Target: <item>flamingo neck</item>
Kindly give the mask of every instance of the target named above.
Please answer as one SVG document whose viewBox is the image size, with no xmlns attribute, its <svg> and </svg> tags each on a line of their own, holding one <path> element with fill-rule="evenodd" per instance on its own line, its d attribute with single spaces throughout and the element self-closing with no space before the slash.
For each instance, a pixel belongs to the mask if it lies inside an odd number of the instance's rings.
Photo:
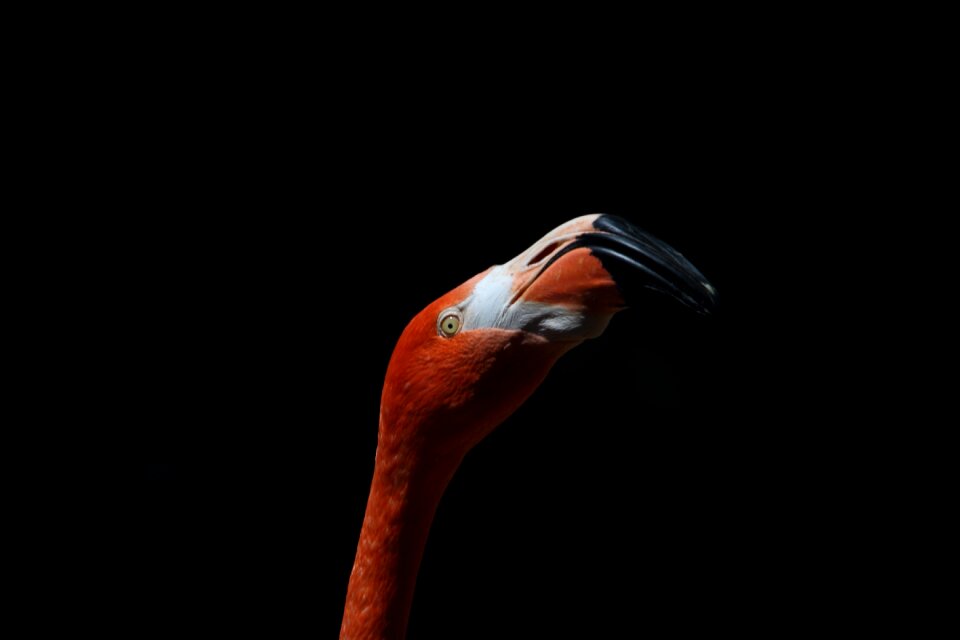
<svg viewBox="0 0 960 640">
<path fill-rule="evenodd" d="M 341 640 L 402 640 L 405 635 L 417 575 L 431 523 L 442 495 L 459 464 L 459 459 L 442 464 L 422 464 L 421 456 L 413 455 L 404 447 L 397 447 L 381 438 L 377 451 L 374 475 L 354 565 L 351 573 L 340 636 Z"/>
</svg>

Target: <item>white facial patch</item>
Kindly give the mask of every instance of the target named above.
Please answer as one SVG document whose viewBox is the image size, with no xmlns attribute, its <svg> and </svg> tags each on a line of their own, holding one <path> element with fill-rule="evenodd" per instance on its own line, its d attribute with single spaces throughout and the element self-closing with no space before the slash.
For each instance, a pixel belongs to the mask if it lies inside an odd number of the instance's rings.
<svg viewBox="0 0 960 640">
<path fill-rule="evenodd" d="M 544 264 L 550 257 L 584 233 L 594 231 L 593 222 L 598 218 L 597 214 L 578 217 L 556 228 L 506 264 L 495 266 L 476 284 L 470 296 L 454 308 L 462 318 L 461 332 L 484 328 L 497 328 L 526 331 L 556 340 L 582 340 L 600 335 L 608 324 L 612 314 L 594 313 L 588 314 L 585 309 L 574 306 L 555 305 L 523 300 L 523 290 L 536 279 Z"/>
<path fill-rule="evenodd" d="M 580 340 L 601 335 L 611 317 L 605 314 L 587 314 L 585 310 L 561 305 L 555 305 L 526 301 L 520 299 L 511 303 L 511 298 L 517 295 L 514 276 L 510 272 L 509 265 L 500 265 L 495 267 L 482 279 L 478 282 L 470 296 L 456 307 L 462 315 L 464 331 L 483 328 L 497 328 L 526 331 L 551 339 L 569 339 Z"/>
<path fill-rule="evenodd" d="M 460 304 L 464 319 L 464 330 L 485 327 L 500 327 L 505 315 L 510 311 L 509 301 L 513 293 L 514 276 L 509 273 L 504 265 L 498 265 L 490 270 L 488 274 L 478 282 L 470 296 Z"/>
</svg>

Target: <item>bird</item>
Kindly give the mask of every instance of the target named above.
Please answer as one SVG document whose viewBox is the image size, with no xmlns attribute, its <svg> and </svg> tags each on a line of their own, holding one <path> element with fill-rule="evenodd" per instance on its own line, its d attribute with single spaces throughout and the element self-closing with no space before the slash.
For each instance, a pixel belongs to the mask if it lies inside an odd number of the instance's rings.
<svg viewBox="0 0 960 640">
<path fill-rule="evenodd" d="M 419 566 L 438 503 L 465 455 L 519 407 L 544 380 L 554 363 L 572 348 L 603 333 L 614 314 L 634 303 L 647 289 L 664 293 L 699 313 L 709 314 L 716 308 L 717 292 L 704 276 L 677 250 L 619 216 L 593 213 L 573 219 L 555 228 L 513 259 L 483 271 L 425 307 L 403 330 L 389 361 L 382 391 L 374 472 L 354 563 L 349 579 L 340 634 L 341 640 L 404 640 Z"/>
</svg>

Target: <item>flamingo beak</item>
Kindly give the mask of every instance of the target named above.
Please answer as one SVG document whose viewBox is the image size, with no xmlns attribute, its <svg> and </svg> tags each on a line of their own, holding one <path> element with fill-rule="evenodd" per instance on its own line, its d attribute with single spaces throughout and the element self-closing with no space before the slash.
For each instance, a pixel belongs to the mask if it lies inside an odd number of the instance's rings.
<svg viewBox="0 0 960 640">
<path fill-rule="evenodd" d="M 577 218 L 557 228 L 503 267 L 513 276 L 511 308 L 517 310 L 510 314 L 525 321 L 522 328 L 554 339 L 577 340 L 596 336 L 603 331 L 613 314 L 627 306 L 636 306 L 648 290 L 662 292 L 701 314 L 709 314 L 716 306 L 717 294 L 714 288 L 693 264 L 667 244 L 619 217 L 603 214 Z"/>
<path fill-rule="evenodd" d="M 517 257 L 478 276 L 469 295 L 459 304 L 449 309 L 461 313 L 464 330 L 492 328 L 520 331 L 537 335 L 551 342 L 574 344 L 601 334 L 614 314 L 629 305 L 637 306 L 647 289 L 662 292 L 700 313 L 711 313 L 718 295 L 703 275 L 682 255 L 665 243 L 618 217 L 602 214 L 576 218 L 553 230 Z"/>
<path fill-rule="evenodd" d="M 584 233 L 554 253 L 542 270 L 547 271 L 555 263 L 568 253 L 582 247 L 601 262 L 616 284 L 626 303 L 631 305 L 645 289 L 665 293 L 698 312 L 704 314 L 710 314 L 717 304 L 717 294 L 715 289 L 692 263 L 669 245 L 621 218 L 604 214 L 596 217 L 592 224 L 594 231 Z"/>
</svg>

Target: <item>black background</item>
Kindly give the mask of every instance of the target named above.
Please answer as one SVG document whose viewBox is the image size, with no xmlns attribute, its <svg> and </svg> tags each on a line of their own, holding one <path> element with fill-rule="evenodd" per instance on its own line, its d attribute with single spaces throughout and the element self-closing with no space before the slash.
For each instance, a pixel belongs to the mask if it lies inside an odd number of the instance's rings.
<svg viewBox="0 0 960 640">
<path fill-rule="evenodd" d="M 39 545 L 10 550 L 29 570 L 14 592 L 41 607 L 29 623 L 62 622 L 74 629 L 119 627 L 122 637 L 199 634 L 336 637 L 373 468 L 379 395 L 390 352 L 405 323 L 427 303 L 493 263 L 509 259 L 556 225 L 585 212 L 623 215 L 682 251 L 717 286 L 722 305 L 707 319 L 655 295 L 616 317 L 605 335 L 568 353 L 529 402 L 468 456 L 439 508 L 424 558 L 411 619 L 409 638 L 604 637 L 708 631 L 772 635 L 886 623 L 925 578 L 896 574 L 897 565 L 940 567 L 942 557 L 917 560 L 929 537 L 918 516 L 949 464 L 931 465 L 925 424 L 942 429 L 897 379 L 932 373 L 927 363 L 890 370 L 896 350 L 923 354 L 929 319 L 946 317 L 943 288 L 929 314 L 907 299 L 928 278 L 935 225 L 919 221 L 922 197 L 944 169 L 914 144 L 937 140 L 923 55 L 937 47 L 936 37 L 918 47 L 882 13 L 690 11 L 673 16 L 545 12 L 452 16 L 360 7 L 357 16 L 163 12 L 94 29 L 66 22 L 56 46 L 21 48 L 20 69 L 30 80 L 10 129 L 26 144 L 14 152 L 12 179 L 35 235 L 10 231 L 12 285 L 30 293 L 10 314 L 30 318 L 33 331 L 9 333 L 30 359 L 9 395 L 26 406 L 23 432 L 77 456 L 64 474 L 33 465 L 9 489 L 31 506 L 23 523 Z M 907 273 L 909 245 L 921 249 L 923 274 Z M 52 501 L 30 493 L 52 474 Z M 911 332 L 895 312 L 919 317 L 922 328 Z M 910 410 L 891 426 L 889 412 L 899 400 Z M 907 164 L 924 175 L 918 186 L 907 179 Z M 910 432 L 924 434 L 916 450 L 905 446 Z"/>
<path fill-rule="evenodd" d="M 372 472 L 380 390 L 391 349 L 407 321 L 426 304 L 488 266 L 508 260 L 556 225 L 584 213 L 605 212 L 624 216 L 682 251 L 716 285 L 722 304 L 713 317 L 700 317 L 656 294 L 616 317 L 606 333 L 565 356 L 531 400 L 467 457 L 439 507 L 419 577 L 409 638 L 498 637 L 609 636 L 640 627 L 766 629 L 767 620 L 806 620 L 829 608 L 845 570 L 831 564 L 831 585 L 824 585 L 825 557 L 838 548 L 850 485 L 836 493 L 838 437 L 819 423 L 819 401 L 830 392 L 816 376 L 796 376 L 795 364 L 814 340 L 806 320 L 820 313 L 814 270 L 791 257 L 834 175 L 827 164 L 808 160 L 819 149 L 815 123 L 778 108 L 775 90 L 764 108 L 725 103 L 716 93 L 666 95 L 657 103 L 609 92 L 596 99 L 539 103 L 489 102 L 464 91 L 449 99 L 480 108 L 466 121 L 454 105 L 381 107 L 372 99 L 337 105 L 307 100 L 290 114 L 273 110 L 251 131 L 226 108 L 190 112 L 188 129 L 166 121 L 131 156 L 155 149 L 149 160 L 118 172 L 117 203 L 137 208 L 119 230 L 126 240 L 106 253 L 99 292 L 118 308 L 104 326 L 113 347 L 101 356 L 108 374 L 93 399 L 140 456 L 122 474 L 124 535 L 120 591 L 135 631 L 185 629 L 336 637 Z M 333 109 L 317 120 L 311 108 Z"/>
</svg>

